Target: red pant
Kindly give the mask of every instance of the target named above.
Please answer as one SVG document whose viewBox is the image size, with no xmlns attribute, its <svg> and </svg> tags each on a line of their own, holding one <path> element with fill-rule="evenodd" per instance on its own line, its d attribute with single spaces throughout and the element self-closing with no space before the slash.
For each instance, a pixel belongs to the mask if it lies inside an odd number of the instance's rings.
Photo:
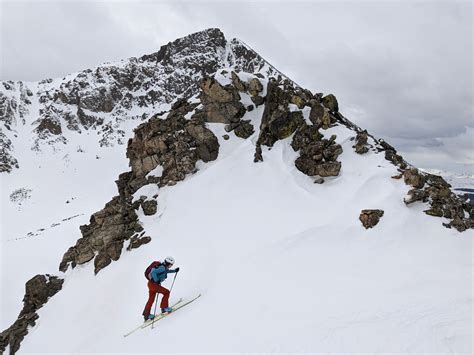
<svg viewBox="0 0 474 355">
<path fill-rule="evenodd" d="M 150 315 L 151 309 L 155 299 L 157 293 L 159 293 L 163 295 L 160 306 L 160 308 L 165 308 L 169 306 L 169 298 L 170 292 L 169 290 L 154 282 L 150 281 L 148 282 L 149 296 L 149 297 L 144 310 L 143 315 L 147 317 Z"/>
</svg>

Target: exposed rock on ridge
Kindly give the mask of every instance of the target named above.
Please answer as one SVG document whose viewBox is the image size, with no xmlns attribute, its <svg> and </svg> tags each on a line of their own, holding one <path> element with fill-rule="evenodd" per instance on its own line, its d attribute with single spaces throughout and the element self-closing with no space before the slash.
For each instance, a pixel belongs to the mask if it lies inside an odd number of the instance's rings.
<svg viewBox="0 0 474 355">
<path fill-rule="evenodd" d="M 3 353 L 8 345 L 10 346 L 10 354 L 13 354 L 19 350 L 21 342 L 28 333 L 28 327 L 34 326 L 39 317 L 36 311 L 42 307 L 48 300 L 52 296 L 62 289 L 63 280 L 55 276 L 47 275 L 36 275 L 25 284 L 25 295 L 23 301 L 24 305 L 23 308 L 14 324 L 0 334 L 0 353 Z"/>
</svg>

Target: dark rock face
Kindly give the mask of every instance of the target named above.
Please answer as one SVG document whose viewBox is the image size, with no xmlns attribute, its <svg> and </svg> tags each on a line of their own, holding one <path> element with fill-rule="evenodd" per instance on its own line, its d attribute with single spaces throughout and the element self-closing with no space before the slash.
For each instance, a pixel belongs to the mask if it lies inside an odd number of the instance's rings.
<svg viewBox="0 0 474 355">
<path fill-rule="evenodd" d="M 156 214 L 157 210 L 157 202 L 154 200 L 150 200 L 142 202 L 141 206 L 143 210 L 145 215 L 148 216 Z"/>
<path fill-rule="evenodd" d="M 365 209 L 367 210 L 362 210 L 360 215 L 359 218 L 363 225 L 366 229 L 372 228 L 376 225 L 377 225 L 380 219 L 384 214 L 384 210 L 372 209 Z"/>
<path fill-rule="evenodd" d="M 235 135 L 241 138 L 246 139 L 250 137 L 254 132 L 254 128 L 252 124 L 251 125 L 250 120 L 241 120 L 240 123 L 234 130 Z"/>
<path fill-rule="evenodd" d="M 358 132 L 355 139 L 356 143 L 353 147 L 355 150 L 357 154 L 363 154 L 367 153 L 369 149 L 368 146 L 368 134 L 366 130 L 363 131 L 359 132 Z"/>
<path fill-rule="evenodd" d="M 341 163 L 337 161 L 338 156 L 343 153 L 342 147 L 334 141 L 337 137 L 333 136 L 329 139 L 323 139 L 316 126 L 303 125 L 297 131 L 293 138 L 292 146 L 295 151 L 300 151 L 300 157 L 296 159 L 295 164 L 298 170 L 309 176 L 318 176 L 323 177 L 338 176 L 341 168 Z"/>
<path fill-rule="evenodd" d="M 234 122 L 238 122 L 242 116 L 243 117 L 246 112 L 246 108 L 240 101 L 240 96 L 237 89 L 230 85 L 225 87 L 222 86 L 218 81 L 213 78 L 208 77 L 202 81 L 201 86 L 202 91 L 200 95 L 200 99 L 203 105 L 203 109 L 202 112 L 198 113 L 198 117 L 202 117 L 207 122 L 229 123 Z"/>
<path fill-rule="evenodd" d="M 28 327 L 36 325 L 36 321 L 39 317 L 36 311 L 44 305 L 48 300 L 52 296 L 62 289 L 63 280 L 55 276 L 47 275 L 36 275 L 25 284 L 25 295 L 23 301 L 24 305 L 23 308 L 14 324 L 0 334 L 0 352 L 3 353 L 8 345 L 10 346 L 10 354 L 14 354 L 19 350 L 21 342 L 28 333 Z"/>
<path fill-rule="evenodd" d="M 11 152 L 13 148 L 11 140 L 2 132 L 0 127 L 0 173 L 5 172 L 9 173 L 15 168 L 19 168 L 18 160 L 12 156 Z"/>
<path fill-rule="evenodd" d="M 406 184 L 416 188 L 421 188 L 424 186 L 425 182 L 425 178 L 422 174 L 421 175 L 417 169 L 409 169 L 404 171 L 404 181 Z"/>
<path fill-rule="evenodd" d="M 119 196 L 115 196 L 112 200 L 105 205 L 104 209 L 92 215 L 90 219 L 90 224 L 81 226 L 82 238 L 78 240 L 75 246 L 70 248 L 65 254 L 60 265 L 60 271 L 66 271 L 70 264 L 73 268 L 77 265 L 83 264 L 95 258 L 95 273 L 97 273 L 113 260 L 118 260 L 124 241 L 130 239 L 134 234 L 143 230 L 138 220 L 138 217 L 128 201 L 128 199 L 124 199 Z"/>
<path fill-rule="evenodd" d="M 143 177 L 159 165 L 163 166 L 163 172 L 159 182 L 159 186 L 172 185 L 184 179 L 186 175 L 194 172 L 196 162 L 200 159 L 206 162 L 214 160 L 218 157 L 219 145 L 217 138 L 212 132 L 205 127 L 203 123 L 196 117 L 190 121 L 186 119 L 182 115 L 169 113 L 165 120 L 155 116 L 146 123 L 139 126 L 135 131 L 135 137 L 129 141 L 127 153 L 134 177 Z"/>
<path fill-rule="evenodd" d="M 301 111 L 290 111 L 289 107 L 290 101 L 294 91 L 293 87 L 283 85 L 283 87 L 275 80 L 269 80 L 267 87 L 267 94 L 265 103 L 265 107 L 262 118 L 260 128 L 260 134 L 258 139 L 257 146 L 265 145 L 271 147 L 278 140 L 286 138 L 295 132 L 297 128 L 304 124 L 303 115 Z"/>
<path fill-rule="evenodd" d="M 315 101 L 312 106 L 311 109 L 310 113 L 309 118 L 315 127 L 319 128 L 327 129 L 330 127 L 331 121 L 328 109 L 327 109 L 317 102 Z"/>
<path fill-rule="evenodd" d="M 331 112 L 335 113 L 339 111 L 339 109 L 338 102 L 336 98 L 333 94 L 330 94 L 322 98 L 322 104 Z"/>
</svg>

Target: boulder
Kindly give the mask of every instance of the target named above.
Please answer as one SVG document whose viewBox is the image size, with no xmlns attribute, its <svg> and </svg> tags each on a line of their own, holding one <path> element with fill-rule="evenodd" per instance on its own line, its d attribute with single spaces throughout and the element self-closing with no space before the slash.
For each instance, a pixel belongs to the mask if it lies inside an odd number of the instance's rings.
<svg viewBox="0 0 474 355">
<path fill-rule="evenodd" d="M 251 125 L 250 120 L 242 120 L 240 123 L 234 130 L 235 135 L 238 137 L 245 139 L 249 138 L 254 132 L 254 128 L 252 124 Z"/>
<path fill-rule="evenodd" d="M 358 132 L 355 139 L 356 143 L 353 147 L 355 150 L 357 154 L 363 154 L 367 153 L 369 149 L 368 146 L 368 134 L 366 130 L 363 131 L 359 132 Z"/>
<path fill-rule="evenodd" d="M 152 200 L 147 200 L 141 203 L 141 206 L 145 215 L 148 216 L 156 214 L 157 210 L 157 204 L 156 200 L 150 199 Z"/>
<path fill-rule="evenodd" d="M 404 181 L 406 184 L 411 186 L 415 188 L 423 188 L 423 187 L 425 183 L 425 179 L 423 175 L 416 169 L 412 168 L 412 169 L 405 170 L 404 175 Z"/>
<path fill-rule="evenodd" d="M 250 80 L 248 90 L 251 96 L 258 96 L 263 90 L 263 86 L 260 81 L 256 78 L 254 78 Z"/>
<path fill-rule="evenodd" d="M 310 114 L 309 117 L 310 121 L 318 128 L 328 129 L 330 127 L 331 121 L 329 114 L 329 111 L 318 103 L 314 102 L 311 108 Z"/>
<path fill-rule="evenodd" d="M 366 209 L 361 211 L 359 218 L 362 223 L 363 226 L 367 229 L 372 228 L 376 225 L 377 225 L 380 219 L 384 214 L 384 210 L 374 209 Z"/>
<path fill-rule="evenodd" d="M 322 98 L 322 103 L 329 111 L 334 113 L 339 111 L 338 104 L 338 102 L 336 98 L 333 94 L 330 94 Z"/>
</svg>

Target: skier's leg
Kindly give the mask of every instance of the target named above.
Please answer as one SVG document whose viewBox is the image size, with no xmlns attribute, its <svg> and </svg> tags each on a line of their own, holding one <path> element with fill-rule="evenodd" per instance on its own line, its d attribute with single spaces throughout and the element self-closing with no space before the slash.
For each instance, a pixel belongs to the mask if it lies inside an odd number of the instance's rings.
<svg viewBox="0 0 474 355">
<path fill-rule="evenodd" d="M 160 308 L 165 308 L 169 307 L 169 301 L 170 291 L 162 286 L 160 284 L 158 287 L 158 292 L 164 295 L 161 301 Z"/>
<path fill-rule="evenodd" d="M 149 297 L 144 310 L 143 313 L 144 316 L 147 317 L 150 315 L 151 310 L 153 303 L 155 299 L 156 294 L 158 291 L 157 285 L 154 283 L 150 281 L 148 282 L 149 296 Z"/>
</svg>

